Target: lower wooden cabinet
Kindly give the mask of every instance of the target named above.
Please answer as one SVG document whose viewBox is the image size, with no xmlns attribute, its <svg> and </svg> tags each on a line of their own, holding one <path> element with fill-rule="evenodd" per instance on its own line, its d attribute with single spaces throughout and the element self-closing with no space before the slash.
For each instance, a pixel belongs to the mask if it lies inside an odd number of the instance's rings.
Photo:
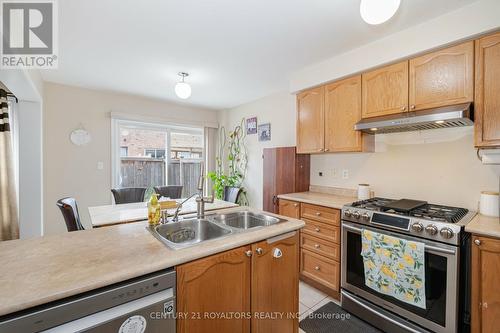
<svg viewBox="0 0 500 333">
<path fill-rule="evenodd" d="M 297 202 L 291 201 L 289 200 L 279 199 L 279 215 L 281 215 L 297 219 L 301 218 L 300 217 L 300 204 Z"/>
<path fill-rule="evenodd" d="M 500 268 L 500 240 L 486 237 L 473 236 L 472 253 L 472 277 L 471 296 L 472 332 L 477 333 L 498 332 L 500 325 L 500 290 L 499 286 Z"/>
<path fill-rule="evenodd" d="M 242 247 L 184 264 L 176 267 L 177 275 L 177 311 L 182 314 L 177 321 L 177 333 L 204 333 L 209 332 L 226 333 L 241 332 L 245 333 L 298 332 L 298 326 L 298 286 L 299 264 L 299 238 L 298 231 L 247 246 Z M 284 313 L 283 317 L 271 321 L 268 316 L 273 313 Z M 226 319 L 233 314 L 238 315 L 239 318 Z"/>
</svg>

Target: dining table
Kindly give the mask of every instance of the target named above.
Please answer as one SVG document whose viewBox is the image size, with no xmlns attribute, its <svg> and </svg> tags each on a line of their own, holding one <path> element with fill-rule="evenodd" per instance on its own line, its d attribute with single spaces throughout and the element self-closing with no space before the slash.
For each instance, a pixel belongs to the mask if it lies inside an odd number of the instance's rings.
<svg viewBox="0 0 500 333">
<path fill-rule="evenodd" d="M 93 228 L 105 227 L 106 226 L 144 221 L 148 220 L 148 213 L 147 202 L 136 202 L 138 203 L 117 204 L 94 206 L 88 207 L 91 223 Z M 217 199 L 215 199 L 213 203 L 205 203 L 205 211 L 218 210 L 239 206 L 234 203 Z M 179 215 L 195 214 L 197 211 L 197 204 L 195 198 L 191 198 L 182 204 L 182 207 L 180 208 Z M 176 199 L 177 203 L 181 203 L 185 199 Z M 174 212 L 175 208 L 173 209 L 169 209 L 169 211 Z"/>
</svg>

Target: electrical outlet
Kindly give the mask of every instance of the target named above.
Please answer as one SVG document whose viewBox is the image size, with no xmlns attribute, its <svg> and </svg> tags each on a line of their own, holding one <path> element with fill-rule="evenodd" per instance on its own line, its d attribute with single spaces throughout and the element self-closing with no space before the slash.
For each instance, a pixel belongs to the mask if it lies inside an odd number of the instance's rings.
<svg viewBox="0 0 500 333">
<path fill-rule="evenodd" d="M 104 163 L 102 161 L 98 161 L 100 162 L 97 162 L 97 170 L 103 170 L 104 168 Z"/>
<path fill-rule="evenodd" d="M 344 179 L 348 179 L 349 177 L 349 170 L 347 169 L 343 169 L 342 172 L 342 178 Z"/>
<path fill-rule="evenodd" d="M 332 168 L 332 176 L 333 178 L 337 178 L 338 176 L 338 171 L 335 167 L 333 170 Z"/>
</svg>

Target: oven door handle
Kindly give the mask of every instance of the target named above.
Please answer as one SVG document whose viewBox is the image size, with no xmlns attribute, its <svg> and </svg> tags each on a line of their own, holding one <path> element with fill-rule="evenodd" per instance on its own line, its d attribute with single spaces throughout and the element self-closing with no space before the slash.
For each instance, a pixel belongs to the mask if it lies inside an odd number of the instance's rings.
<svg viewBox="0 0 500 333">
<path fill-rule="evenodd" d="M 425 246 L 425 249 L 431 251 L 445 254 L 454 255 L 456 254 L 456 250 L 452 249 L 443 248 L 431 245 L 425 244 L 424 242 Z M 360 228 L 345 224 L 342 224 L 342 228 L 352 231 L 361 235 L 362 229 Z"/>
</svg>

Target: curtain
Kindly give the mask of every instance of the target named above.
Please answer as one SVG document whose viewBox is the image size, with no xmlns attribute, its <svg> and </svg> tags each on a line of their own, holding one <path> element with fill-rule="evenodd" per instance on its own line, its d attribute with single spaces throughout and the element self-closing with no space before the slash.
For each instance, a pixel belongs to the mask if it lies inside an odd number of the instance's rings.
<svg viewBox="0 0 500 333">
<path fill-rule="evenodd" d="M 19 233 L 16 190 L 16 182 L 14 170 L 14 157 L 13 152 L 12 137 L 10 129 L 9 116 L 9 109 L 6 90 L 0 89 L 0 240 L 10 240 L 19 238 Z"/>
<path fill-rule="evenodd" d="M 205 168 L 205 173 L 212 172 L 210 171 L 215 171 L 216 167 L 217 138 L 218 134 L 218 128 L 206 127 L 204 129 L 204 146 Z M 213 186 L 213 184 L 211 180 L 207 178 L 205 185 L 206 190 L 207 194 L 211 194 Z"/>
</svg>

